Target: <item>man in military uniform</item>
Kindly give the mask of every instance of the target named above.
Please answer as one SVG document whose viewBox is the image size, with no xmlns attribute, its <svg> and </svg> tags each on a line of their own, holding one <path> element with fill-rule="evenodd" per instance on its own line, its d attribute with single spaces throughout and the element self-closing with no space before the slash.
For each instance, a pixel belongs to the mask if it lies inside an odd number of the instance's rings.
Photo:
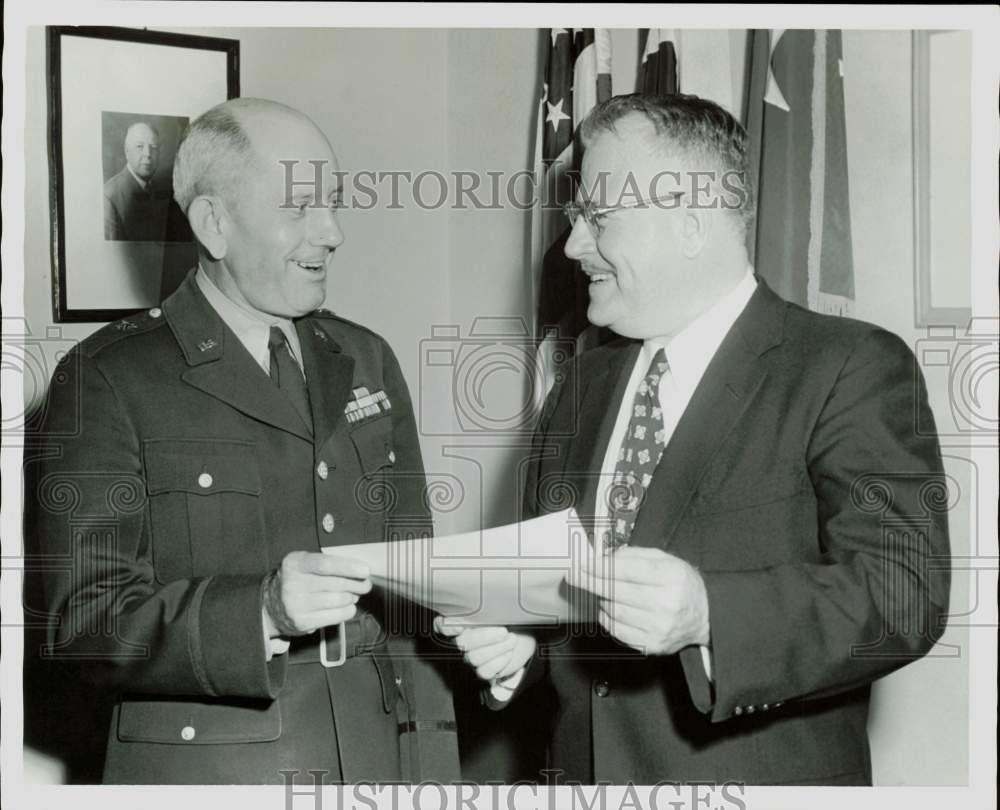
<svg viewBox="0 0 1000 810">
<path fill-rule="evenodd" d="M 48 404 L 44 431 L 52 450 L 38 472 L 37 531 L 46 557 L 70 562 L 46 576 L 47 607 L 59 618 L 51 634 L 51 656 L 85 660 L 87 673 L 116 694 L 103 778 L 108 783 L 247 783 L 387 781 L 458 778 L 451 698 L 431 662 L 398 653 L 406 642 L 387 637 L 385 604 L 372 591 L 366 565 L 325 555 L 321 547 L 431 531 L 423 468 L 409 394 L 393 352 L 379 335 L 323 310 L 329 264 L 343 237 L 335 212 L 340 203 L 336 159 L 326 138 L 306 115 L 273 102 L 240 98 L 217 106 L 191 124 L 173 167 L 175 195 L 199 242 L 200 264 L 161 306 L 107 326 L 79 345 L 60 367 Z M 329 184 L 286 186 L 284 160 L 312 169 L 320 160 Z"/>
</svg>

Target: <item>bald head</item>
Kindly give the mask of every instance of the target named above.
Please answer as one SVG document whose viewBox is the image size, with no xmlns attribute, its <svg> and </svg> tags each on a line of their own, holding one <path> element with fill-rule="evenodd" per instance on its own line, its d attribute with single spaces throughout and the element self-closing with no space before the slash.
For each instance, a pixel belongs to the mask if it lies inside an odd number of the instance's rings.
<svg viewBox="0 0 1000 810">
<path fill-rule="evenodd" d="M 194 199 L 199 196 L 219 196 L 230 206 L 237 206 L 244 183 L 249 175 L 261 170 L 258 143 L 279 140 L 283 130 L 291 125 L 307 126 L 319 133 L 318 128 L 306 115 L 286 105 L 265 99 L 241 98 L 233 99 L 213 107 L 190 124 L 180 144 L 173 171 L 174 197 L 185 213 Z"/>
<path fill-rule="evenodd" d="M 145 122 L 138 122 L 131 125 L 126 132 L 124 143 L 124 149 L 128 165 L 134 174 L 144 181 L 152 178 L 158 168 L 159 146 L 159 139 L 157 130 L 151 125 Z"/>
</svg>

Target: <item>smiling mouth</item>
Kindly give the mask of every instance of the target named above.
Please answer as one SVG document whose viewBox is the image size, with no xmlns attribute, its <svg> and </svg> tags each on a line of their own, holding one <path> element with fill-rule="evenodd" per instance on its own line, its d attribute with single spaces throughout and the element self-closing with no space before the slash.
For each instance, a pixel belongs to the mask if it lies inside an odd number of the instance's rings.
<svg viewBox="0 0 1000 810">
<path fill-rule="evenodd" d="M 293 260 L 293 263 L 303 270 L 314 273 L 322 272 L 325 268 L 325 259 L 321 260 L 309 261 Z"/>
<path fill-rule="evenodd" d="M 588 274 L 590 284 L 600 284 L 608 282 L 613 279 L 613 274 L 602 272 L 593 272 Z"/>
</svg>

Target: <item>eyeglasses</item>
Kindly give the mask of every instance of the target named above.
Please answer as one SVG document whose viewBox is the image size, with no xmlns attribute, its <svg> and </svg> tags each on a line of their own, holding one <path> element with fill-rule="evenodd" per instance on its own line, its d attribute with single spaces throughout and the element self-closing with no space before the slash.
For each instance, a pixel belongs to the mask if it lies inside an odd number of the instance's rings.
<svg viewBox="0 0 1000 810">
<path fill-rule="evenodd" d="M 562 208 L 571 226 L 574 226 L 581 215 L 593 233 L 598 236 L 603 230 L 603 225 L 601 221 L 605 216 L 616 211 L 641 207 L 656 203 L 666 202 L 683 196 L 684 192 L 672 192 L 663 196 L 637 200 L 622 204 L 610 206 L 597 206 L 587 199 L 583 203 L 571 202 L 564 204 Z"/>
</svg>

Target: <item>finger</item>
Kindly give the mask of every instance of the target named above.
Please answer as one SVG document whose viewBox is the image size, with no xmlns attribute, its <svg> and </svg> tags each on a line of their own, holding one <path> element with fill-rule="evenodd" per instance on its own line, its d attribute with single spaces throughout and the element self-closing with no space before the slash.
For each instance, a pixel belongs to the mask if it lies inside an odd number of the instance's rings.
<svg viewBox="0 0 1000 810">
<path fill-rule="evenodd" d="M 357 603 L 359 599 L 358 595 L 343 591 L 332 591 L 330 592 L 316 592 L 300 599 L 297 606 L 300 613 L 305 614 L 346 607 Z"/>
<path fill-rule="evenodd" d="M 474 649 L 467 652 L 464 657 L 467 663 L 474 667 L 478 667 L 486 663 L 495 659 L 500 659 L 501 666 L 507 663 L 514 648 L 515 640 L 513 635 L 506 640 Z"/>
<path fill-rule="evenodd" d="M 439 634 L 448 637 L 455 637 L 463 633 L 469 626 L 460 624 L 447 617 L 438 615 L 434 618 L 433 625 L 434 630 Z"/>
<path fill-rule="evenodd" d="M 304 594 L 313 593 L 347 592 L 359 595 L 369 594 L 373 586 L 370 579 L 356 579 L 337 576 L 326 576 L 310 574 L 298 574 L 300 575 L 287 577 L 285 586 L 288 590 Z"/>
<path fill-rule="evenodd" d="M 645 634 L 624 624 L 618 623 L 605 611 L 599 609 L 598 616 L 599 623 L 606 631 L 624 644 L 644 653 L 648 647 Z"/>
<path fill-rule="evenodd" d="M 509 661 L 509 653 L 492 658 L 475 668 L 477 676 L 483 680 L 491 680 L 498 677 L 503 668 Z"/>
<path fill-rule="evenodd" d="M 470 627 L 466 631 L 456 638 L 456 644 L 464 653 L 487 646 L 513 638 L 505 626 L 487 626 L 485 627 Z"/>
<path fill-rule="evenodd" d="M 583 558 L 581 565 L 582 573 L 617 581 L 644 584 L 660 584 L 673 575 L 679 566 L 684 564 L 681 559 L 660 550 L 627 546 L 599 559 Z"/>
<path fill-rule="evenodd" d="M 599 608 L 618 625 L 628 627 L 638 632 L 650 634 L 656 621 L 662 618 L 643 609 L 637 608 L 621 602 L 604 600 Z"/>
<path fill-rule="evenodd" d="M 297 624 L 302 627 L 308 624 L 312 629 L 316 629 L 339 624 L 350 620 L 357 614 L 357 609 L 355 605 L 349 605 L 344 607 L 317 611 L 304 614 Z"/>
<path fill-rule="evenodd" d="M 309 573 L 324 576 L 334 576 L 362 580 L 366 580 L 370 575 L 370 569 L 367 563 L 353 558 L 319 552 L 305 553 L 297 558 L 299 570 Z"/>
</svg>

